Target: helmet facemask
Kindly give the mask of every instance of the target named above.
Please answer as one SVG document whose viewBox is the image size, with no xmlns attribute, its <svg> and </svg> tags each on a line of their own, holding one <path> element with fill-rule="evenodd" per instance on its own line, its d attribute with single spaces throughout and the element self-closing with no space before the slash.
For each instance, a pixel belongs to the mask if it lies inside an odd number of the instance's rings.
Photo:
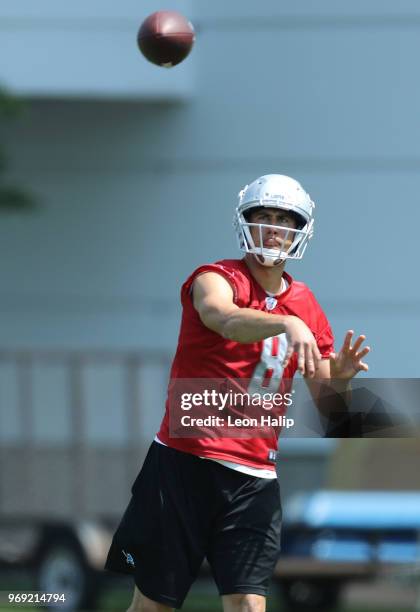
<svg viewBox="0 0 420 612">
<path fill-rule="evenodd" d="M 313 232 L 313 218 L 308 224 L 304 224 L 302 228 L 294 228 L 287 226 L 273 225 L 254 223 L 249 222 L 242 213 L 237 212 L 234 224 L 237 230 L 239 244 L 239 248 L 244 252 L 253 254 L 259 263 L 266 266 L 275 266 L 280 264 L 286 259 L 301 259 L 305 251 L 308 242 Z M 267 230 L 273 230 L 273 235 L 278 243 L 278 247 L 272 248 L 264 247 L 264 236 Z M 254 227 L 258 228 L 258 244 L 254 241 L 251 230 Z"/>
</svg>

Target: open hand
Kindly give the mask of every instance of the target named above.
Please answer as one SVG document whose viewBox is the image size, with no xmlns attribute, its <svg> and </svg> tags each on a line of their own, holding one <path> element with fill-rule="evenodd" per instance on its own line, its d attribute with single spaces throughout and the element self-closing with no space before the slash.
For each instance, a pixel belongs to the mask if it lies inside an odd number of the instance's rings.
<svg viewBox="0 0 420 612">
<path fill-rule="evenodd" d="M 331 379 L 351 379 L 360 371 L 368 371 L 369 367 L 362 359 L 370 352 L 370 347 L 367 346 L 361 349 L 362 344 L 366 338 L 364 335 L 360 335 L 353 344 L 353 347 L 351 343 L 354 332 L 350 329 L 346 334 L 341 351 L 337 354 L 333 352 L 330 356 L 330 365 Z"/>
</svg>

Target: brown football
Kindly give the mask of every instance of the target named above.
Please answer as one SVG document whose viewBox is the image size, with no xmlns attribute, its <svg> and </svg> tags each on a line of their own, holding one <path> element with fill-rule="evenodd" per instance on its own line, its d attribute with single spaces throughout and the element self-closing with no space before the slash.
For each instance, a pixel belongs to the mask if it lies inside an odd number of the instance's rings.
<svg viewBox="0 0 420 612">
<path fill-rule="evenodd" d="M 151 62 L 160 66 L 169 68 L 178 64 L 184 60 L 190 52 L 195 40 L 195 35 L 193 26 L 184 16 L 177 12 L 173 11 L 158 11 L 148 16 L 141 25 L 137 37 L 138 46 L 143 55 Z"/>
</svg>

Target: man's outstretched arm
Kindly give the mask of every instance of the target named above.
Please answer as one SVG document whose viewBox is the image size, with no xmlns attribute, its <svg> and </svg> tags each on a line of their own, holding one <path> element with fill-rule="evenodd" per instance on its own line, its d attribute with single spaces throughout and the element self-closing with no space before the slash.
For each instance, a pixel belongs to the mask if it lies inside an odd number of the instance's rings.
<svg viewBox="0 0 420 612">
<path fill-rule="evenodd" d="M 242 343 L 252 343 L 286 332 L 288 343 L 288 349 L 282 366 L 286 367 L 292 355 L 296 351 L 298 358 L 298 369 L 304 376 L 313 377 L 321 360 L 321 356 L 314 337 L 311 331 L 303 321 L 297 317 L 289 315 L 277 315 L 248 308 L 240 308 L 234 302 L 233 290 L 227 280 L 217 273 L 206 272 L 196 278 L 193 285 L 193 303 L 204 325 L 227 339 Z"/>
</svg>

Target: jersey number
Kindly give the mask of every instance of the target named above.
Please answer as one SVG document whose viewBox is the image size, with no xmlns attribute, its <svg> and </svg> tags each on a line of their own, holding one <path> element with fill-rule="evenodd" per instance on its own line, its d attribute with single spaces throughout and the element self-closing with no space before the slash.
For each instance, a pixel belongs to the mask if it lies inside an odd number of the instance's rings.
<svg viewBox="0 0 420 612">
<path fill-rule="evenodd" d="M 260 360 L 255 369 L 248 388 L 248 393 L 251 394 L 275 393 L 279 391 L 280 384 L 284 369 L 282 364 L 286 354 L 288 344 L 286 334 L 285 333 L 264 339 L 261 354 Z"/>
</svg>

